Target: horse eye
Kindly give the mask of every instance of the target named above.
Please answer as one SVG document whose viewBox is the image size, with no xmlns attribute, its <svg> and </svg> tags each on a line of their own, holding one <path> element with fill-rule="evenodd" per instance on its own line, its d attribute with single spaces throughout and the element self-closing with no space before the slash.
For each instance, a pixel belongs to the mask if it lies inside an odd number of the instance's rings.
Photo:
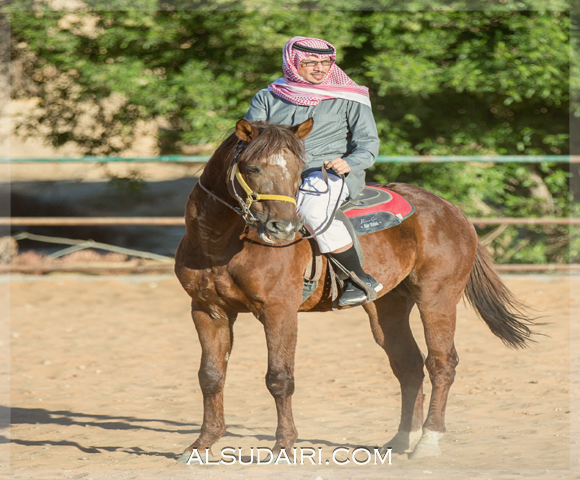
<svg viewBox="0 0 580 480">
<path fill-rule="evenodd" d="M 260 173 L 260 169 L 258 167 L 254 166 L 250 166 L 246 168 L 247 172 L 247 173 L 256 174 Z"/>
</svg>

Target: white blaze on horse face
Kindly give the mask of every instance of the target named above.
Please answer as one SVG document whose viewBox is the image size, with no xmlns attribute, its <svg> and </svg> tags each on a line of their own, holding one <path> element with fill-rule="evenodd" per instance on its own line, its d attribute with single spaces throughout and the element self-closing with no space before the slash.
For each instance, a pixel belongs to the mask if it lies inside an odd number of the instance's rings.
<svg viewBox="0 0 580 480">
<path fill-rule="evenodd" d="M 281 153 L 270 157 L 270 158 L 268 162 L 270 164 L 276 165 L 282 167 L 282 171 L 285 178 L 290 179 L 290 172 L 288 171 L 287 164 L 285 157 Z"/>
</svg>

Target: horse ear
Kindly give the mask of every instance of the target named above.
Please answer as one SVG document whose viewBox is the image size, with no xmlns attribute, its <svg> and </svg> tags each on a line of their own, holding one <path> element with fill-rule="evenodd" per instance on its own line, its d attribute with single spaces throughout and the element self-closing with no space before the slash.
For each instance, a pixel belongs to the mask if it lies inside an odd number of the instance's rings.
<svg viewBox="0 0 580 480">
<path fill-rule="evenodd" d="M 298 125 L 291 127 L 291 131 L 292 130 L 299 140 L 303 140 L 307 138 L 310 134 L 312 130 L 313 124 L 314 122 L 312 116 L 302 123 Z"/>
<path fill-rule="evenodd" d="M 251 142 L 260 132 L 253 126 L 244 118 L 243 118 L 236 123 L 235 134 L 239 139 L 243 141 L 247 144 Z"/>
</svg>

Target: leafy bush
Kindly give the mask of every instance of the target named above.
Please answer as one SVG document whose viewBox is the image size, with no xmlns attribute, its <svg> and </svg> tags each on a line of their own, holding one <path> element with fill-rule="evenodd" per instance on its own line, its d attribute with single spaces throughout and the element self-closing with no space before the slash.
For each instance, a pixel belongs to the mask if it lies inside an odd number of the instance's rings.
<svg viewBox="0 0 580 480">
<path fill-rule="evenodd" d="M 557 163 L 546 163 L 536 164 L 507 163 L 503 164 L 467 163 L 377 164 L 371 169 L 369 177 L 374 181 L 383 183 L 395 181 L 414 184 L 431 191 L 457 204 L 467 216 L 476 218 L 495 217 L 558 217 L 579 216 L 580 210 L 571 208 L 572 198 L 568 190 L 568 170 Z M 481 243 L 488 247 L 498 263 L 557 263 L 578 262 L 580 258 L 580 244 L 570 242 L 570 226 L 499 226 L 478 228 Z"/>
<path fill-rule="evenodd" d="M 423 2 L 409 1 L 401 11 L 376 11 L 391 4 L 379 0 L 355 11 L 342 2 L 307 4 L 297 2 L 279 3 L 263 0 L 258 8 L 249 0 L 242 2 L 217 1 L 213 7 L 180 10 L 176 3 L 159 12 L 154 1 L 142 3 L 137 11 L 129 1 L 111 11 L 92 1 L 86 12 L 51 12 L 37 3 L 11 13 L 12 32 L 13 96 L 39 99 L 32 115 L 19 121 L 16 129 L 23 135 L 40 135 L 56 147 L 72 141 L 87 154 L 115 154 L 130 146 L 140 122 L 162 119 L 166 127 L 159 131 L 166 153 L 178 153 L 182 146 L 212 144 L 246 112 L 253 95 L 281 75 L 281 47 L 293 34 L 329 39 L 338 49 L 338 63 L 357 83 L 369 86 L 383 155 L 541 155 L 568 154 L 569 133 L 570 19 L 566 1 L 529 2 L 530 10 L 517 11 L 510 0 L 505 6 L 484 2 L 481 11 L 466 11 L 468 3 L 455 2 L 462 10 L 431 10 Z M 373 179 L 420 184 L 459 205 L 471 216 L 565 216 L 571 213 L 568 166 L 547 163 L 539 164 L 384 164 L 373 167 Z M 560 262 L 579 259 L 577 239 L 568 251 L 568 227 L 510 227 L 482 229 L 483 238 L 501 262 Z"/>
</svg>

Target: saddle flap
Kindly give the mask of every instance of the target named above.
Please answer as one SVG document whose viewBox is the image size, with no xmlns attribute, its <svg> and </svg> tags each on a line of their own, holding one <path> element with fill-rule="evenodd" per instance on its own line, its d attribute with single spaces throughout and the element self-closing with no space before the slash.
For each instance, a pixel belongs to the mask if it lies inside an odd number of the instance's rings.
<svg viewBox="0 0 580 480">
<path fill-rule="evenodd" d="M 312 256 L 310 261 L 306 268 L 303 276 L 306 281 L 313 282 L 317 282 L 320 280 L 322 271 L 322 255 L 319 249 L 317 242 L 313 239 L 309 239 L 309 243 L 311 247 L 312 251 Z"/>
<path fill-rule="evenodd" d="M 335 215 L 335 218 L 340 221 L 344 224 L 352 240 L 361 265 L 365 264 L 364 263 L 364 257 L 358 236 L 355 225 L 353 223 L 346 215 L 342 210 L 338 210 Z"/>
</svg>

